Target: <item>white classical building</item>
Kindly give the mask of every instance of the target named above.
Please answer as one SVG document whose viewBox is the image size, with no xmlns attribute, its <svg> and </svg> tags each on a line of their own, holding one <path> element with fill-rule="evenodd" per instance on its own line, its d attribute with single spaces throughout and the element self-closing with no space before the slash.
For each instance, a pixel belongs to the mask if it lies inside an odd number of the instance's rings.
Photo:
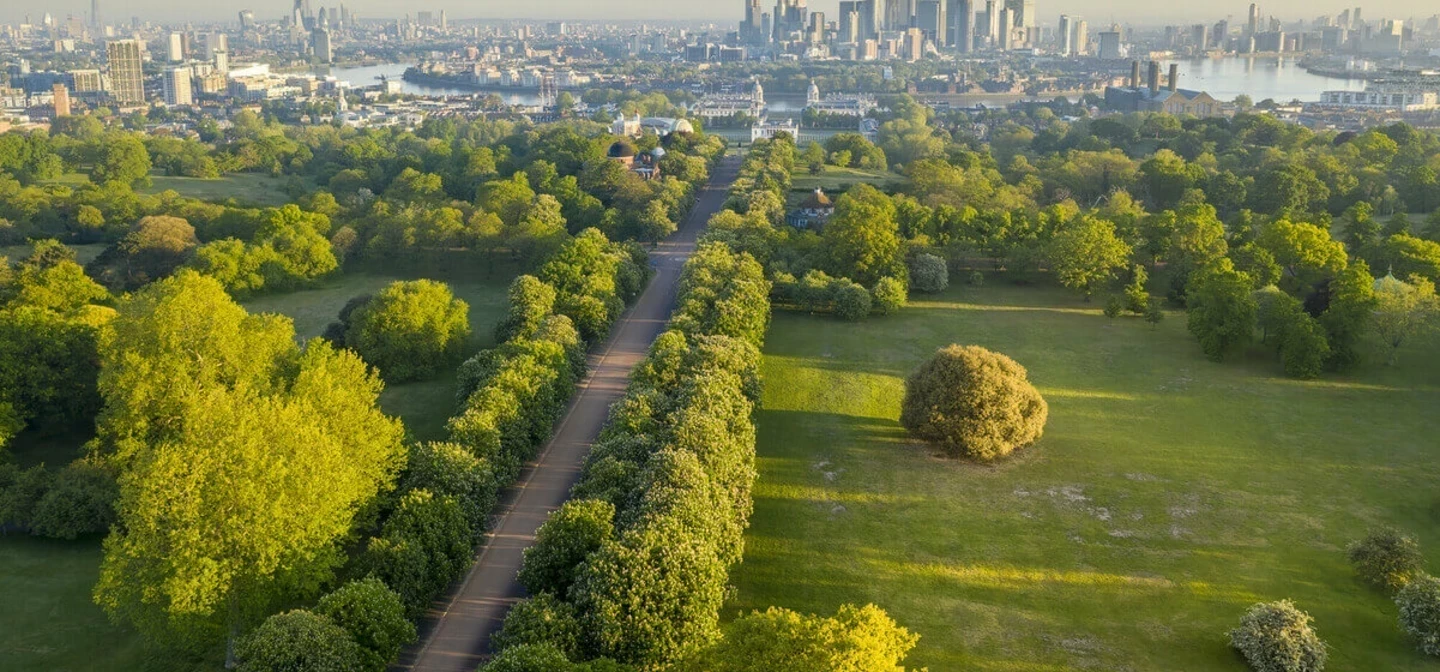
<svg viewBox="0 0 1440 672">
<path fill-rule="evenodd" d="M 758 123 L 751 127 L 751 142 L 761 139 L 770 139 L 779 133 L 786 133 L 798 143 L 800 139 L 800 133 L 799 128 L 794 119 L 786 119 L 779 121 L 771 121 L 763 117 Z"/>
<path fill-rule="evenodd" d="M 763 86 L 756 80 L 750 94 L 718 94 L 706 95 L 696 102 L 692 108 L 692 113 L 704 119 L 733 117 L 736 113 L 742 113 L 758 118 L 764 115 L 766 108 Z"/>
<path fill-rule="evenodd" d="M 822 96 L 816 83 L 812 81 L 807 92 L 807 103 L 806 108 L 820 113 L 863 117 L 878 106 L 874 97 L 866 94 L 839 94 L 833 93 Z"/>
</svg>

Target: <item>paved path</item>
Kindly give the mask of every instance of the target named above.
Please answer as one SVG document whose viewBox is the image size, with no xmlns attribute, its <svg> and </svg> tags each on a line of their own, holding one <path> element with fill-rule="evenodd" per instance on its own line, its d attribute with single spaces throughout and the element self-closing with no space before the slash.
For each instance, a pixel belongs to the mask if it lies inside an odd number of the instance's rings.
<svg viewBox="0 0 1440 672">
<path fill-rule="evenodd" d="M 550 441 L 535 463 L 527 466 L 516 485 L 507 492 L 500 515 L 467 576 L 430 614 L 428 633 L 419 645 L 404 653 L 396 668 L 421 672 L 471 672 L 487 658 L 489 637 L 500 628 L 507 610 L 526 594 L 516 579 L 525 549 L 532 544 L 537 527 L 566 500 L 570 489 L 577 479 L 584 459 L 606 421 L 610 406 L 622 397 L 632 368 L 644 357 L 654 339 L 663 331 L 674 305 L 681 268 L 696 247 L 696 239 L 710 217 L 724 206 L 726 193 L 737 172 L 739 160 L 731 156 L 717 165 L 710 181 L 681 229 L 651 254 L 658 272 L 631 310 L 616 325 L 607 343 L 590 355 L 590 372 Z"/>
</svg>

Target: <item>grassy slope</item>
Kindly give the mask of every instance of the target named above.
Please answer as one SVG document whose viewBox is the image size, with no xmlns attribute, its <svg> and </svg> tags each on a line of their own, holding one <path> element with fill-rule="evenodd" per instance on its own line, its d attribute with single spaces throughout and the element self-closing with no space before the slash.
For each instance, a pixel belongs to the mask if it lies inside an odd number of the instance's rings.
<svg viewBox="0 0 1440 672">
<path fill-rule="evenodd" d="M 159 193 L 166 190 L 174 190 L 183 196 L 210 201 L 223 201 L 233 198 L 242 203 L 263 206 L 280 206 L 292 201 L 285 191 L 287 180 L 254 173 L 235 173 L 212 179 L 152 175 L 152 186 L 142 190 L 146 193 Z"/>
<path fill-rule="evenodd" d="M 821 175 L 812 175 L 802 166 L 798 166 L 792 181 L 792 190 L 810 192 L 819 186 L 834 197 L 859 183 L 867 183 L 883 189 L 901 181 L 902 177 L 894 173 L 886 171 L 875 171 L 827 165 Z"/>
<path fill-rule="evenodd" d="M 1440 571 L 1440 524 L 1433 515 L 1440 351 L 1406 352 L 1400 368 L 1369 368 L 1352 376 L 1305 383 L 1282 378 L 1271 360 L 1258 354 L 1249 361 L 1214 364 L 1201 358 L 1178 313 L 1154 331 L 1138 319 L 1106 320 L 1097 310 L 1053 289 L 956 289 L 934 300 L 916 302 L 898 315 L 853 326 L 795 314 L 777 314 L 767 343 L 756 507 L 729 614 L 773 604 L 828 614 L 844 602 L 875 602 L 923 637 L 907 663 L 938 670 L 1237 670 L 1243 667 L 1223 636 L 1252 602 L 1290 597 L 1315 617 L 1318 630 L 1333 646 L 1331 670 L 1437 670 L 1440 662 L 1424 659 L 1401 637 L 1389 600 L 1354 581 L 1342 547 L 1371 525 L 1394 524 L 1417 533 Z M 991 468 L 942 459 L 907 439 L 897 420 L 904 376 L 937 348 L 952 342 L 975 343 L 1007 353 L 1025 365 L 1051 406 L 1044 440 L 1020 456 Z"/>
</svg>

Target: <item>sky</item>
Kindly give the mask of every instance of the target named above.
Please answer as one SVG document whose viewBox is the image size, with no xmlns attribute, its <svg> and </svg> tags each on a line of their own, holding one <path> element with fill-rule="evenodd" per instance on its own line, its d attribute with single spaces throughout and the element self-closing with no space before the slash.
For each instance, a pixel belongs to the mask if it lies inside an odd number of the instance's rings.
<svg viewBox="0 0 1440 672">
<path fill-rule="evenodd" d="M 392 0 L 345 0 L 346 6 L 363 18 L 398 18 L 406 12 L 446 10 L 450 20 L 485 18 L 588 19 L 705 19 L 735 23 L 743 13 L 744 0 L 540 0 L 536 2 L 516 2 L 512 0 L 410 0 L 399 4 Z M 1152 0 L 1035 0 L 1043 23 L 1055 24 L 1060 13 L 1080 14 L 1093 25 L 1100 22 L 1162 23 L 1188 21 L 1214 21 L 1227 17 L 1244 17 L 1248 10 L 1248 0 L 1195 3 L 1157 3 Z M 159 22 L 234 20 L 239 9 L 251 9 L 259 19 L 275 19 L 288 13 L 292 0 L 101 0 L 101 15 L 111 22 L 135 16 Z M 19 22 L 28 14 L 37 24 L 47 10 L 59 20 L 68 15 L 85 16 L 89 11 L 89 0 L 50 0 L 43 2 L 0 0 L 0 22 Z M 1309 0 L 1273 0 L 1260 2 L 1262 15 L 1275 15 L 1283 20 L 1310 19 L 1323 14 L 1337 14 L 1346 7 L 1339 3 Z M 1440 4 L 1432 0 L 1383 0 L 1362 4 L 1366 19 L 1393 18 L 1424 18 L 1440 12 Z M 811 0 L 810 9 L 834 15 L 839 0 Z M 341 0 L 311 0 L 314 8 Z M 761 0 L 765 6 L 773 6 L 775 0 Z"/>
</svg>

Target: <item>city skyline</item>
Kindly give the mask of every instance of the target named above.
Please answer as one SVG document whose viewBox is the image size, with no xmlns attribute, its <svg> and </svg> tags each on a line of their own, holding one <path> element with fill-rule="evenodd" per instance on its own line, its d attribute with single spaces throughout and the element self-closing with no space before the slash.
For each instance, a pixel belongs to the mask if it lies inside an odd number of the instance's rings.
<svg viewBox="0 0 1440 672">
<path fill-rule="evenodd" d="M 604 4 L 578 0 L 551 0 L 540 5 L 520 5 L 492 0 L 424 0 L 405 6 L 412 16 L 419 11 L 447 11 L 452 21 L 475 20 L 573 19 L 578 20 L 682 20 L 713 21 L 722 25 L 736 23 L 744 11 L 744 0 L 727 0 L 722 3 L 683 0 L 668 4 L 663 17 L 657 17 L 654 3 L 637 0 L 615 0 Z M 1093 25 L 1099 22 L 1154 24 L 1246 16 L 1249 2 L 1238 2 L 1201 5 L 1167 6 L 1163 12 L 1153 3 L 1136 0 L 1058 0 L 1039 3 L 1040 23 L 1054 25 L 1061 14 L 1088 17 Z M 135 17 L 152 22 L 233 22 L 238 10 L 249 9 L 261 20 L 277 20 L 290 12 L 287 0 L 251 0 L 223 3 L 196 3 L 179 0 L 98 0 L 102 20 L 113 24 Z M 62 0 L 39 7 L 13 6 L 0 8 L 0 22 L 17 23 L 27 17 L 37 24 L 47 11 L 58 20 L 70 16 L 90 18 L 92 0 Z M 1362 4 L 1371 20 L 1425 18 L 1440 11 L 1427 0 L 1385 0 Z M 1355 3 L 1318 4 L 1294 0 L 1276 0 L 1261 4 L 1261 13 L 1288 21 L 1341 12 Z M 347 0 L 346 6 L 363 18 L 402 18 L 404 13 L 396 13 L 394 4 L 380 0 Z M 810 10 L 824 12 L 827 17 L 838 16 L 838 0 L 824 0 L 810 3 Z M 773 2 L 761 2 L 766 11 L 773 9 Z"/>
</svg>

